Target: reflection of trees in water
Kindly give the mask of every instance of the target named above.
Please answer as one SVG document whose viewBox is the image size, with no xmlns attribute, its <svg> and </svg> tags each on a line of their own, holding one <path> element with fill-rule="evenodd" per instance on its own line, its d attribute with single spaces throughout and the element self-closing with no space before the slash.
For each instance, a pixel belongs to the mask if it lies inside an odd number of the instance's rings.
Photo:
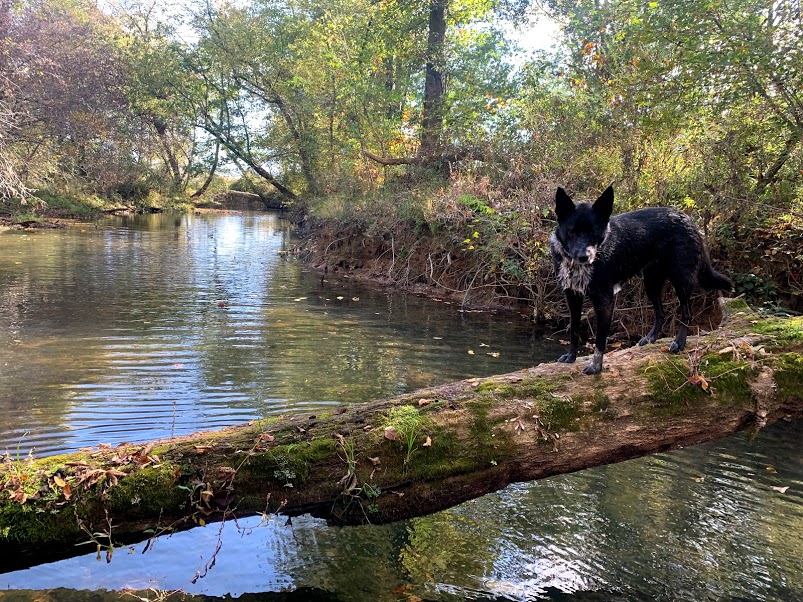
<svg viewBox="0 0 803 602">
<path fill-rule="evenodd" d="M 724 595 L 756 600 L 797 599 L 803 592 L 801 499 L 770 490 L 775 482 L 792 483 L 803 479 L 803 464 L 795 450 L 803 433 L 803 424 L 773 425 L 752 444 L 741 435 L 700 446 L 524 484 L 518 484 L 447 511 L 388 526 L 335 529 L 305 529 L 297 532 L 298 557 L 281 567 L 303 584 L 322 588 L 352 598 L 373 584 L 372 599 L 389 599 L 393 590 L 407 583 L 407 593 L 425 597 L 482 592 L 519 599 L 548 594 L 548 587 L 568 592 L 609 591 L 661 600 L 697 600 Z M 766 471 L 768 464 L 778 468 L 778 474 Z M 368 580 L 363 576 L 375 574 L 381 577 Z"/>
<path fill-rule="evenodd" d="M 6 286 L 0 311 L 7 319 L 0 328 L 0 336 L 23 341 L 0 351 L 0 357 L 12 367 L 0 375 L 6 390 L 16 390 L 12 399 L 0 395 L 0 403 L 12 404 L 19 426 L 60 441 L 60 450 L 78 440 L 82 444 L 104 442 L 169 436 L 176 423 L 180 433 L 245 420 L 264 413 L 367 400 L 468 376 L 501 372 L 529 365 L 534 356 L 531 340 L 521 336 L 523 323 L 511 324 L 490 315 L 459 314 L 457 308 L 410 296 L 382 291 L 304 271 L 296 259 L 277 255 L 290 243 L 288 226 L 272 215 L 138 215 L 61 232 L 38 233 L 31 239 L 8 237 L 1 242 L 14 253 L 24 252 L 25 264 L 8 264 L 0 276 Z M 502 358 L 486 356 L 480 342 L 502 350 Z M 25 415 L 35 404 L 42 415 Z"/>
</svg>

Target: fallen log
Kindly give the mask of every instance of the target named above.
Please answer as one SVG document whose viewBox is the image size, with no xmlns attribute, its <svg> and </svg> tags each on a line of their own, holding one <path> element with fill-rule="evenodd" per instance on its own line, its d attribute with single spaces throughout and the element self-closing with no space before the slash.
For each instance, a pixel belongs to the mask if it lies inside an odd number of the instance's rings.
<svg viewBox="0 0 803 602">
<path fill-rule="evenodd" d="M 311 514 L 338 524 L 382 523 L 431 513 L 502 488 L 512 482 L 538 479 L 720 438 L 747 428 L 758 429 L 777 420 L 803 417 L 803 318 L 767 318 L 756 315 L 740 300 L 724 300 L 725 321 L 717 331 L 690 339 L 688 352 L 674 357 L 660 344 L 608 353 L 604 372 L 595 378 L 581 374 L 582 365 L 549 364 L 490 378 L 470 379 L 366 404 L 355 404 L 326 415 L 301 414 L 141 445 L 125 445 L 38 459 L 5 459 L 0 468 L 0 569 L 8 570 L 86 551 L 78 543 L 89 542 L 111 554 L 115 545 L 148 539 L 215 520 L 262 513 Z"/>
</svg>

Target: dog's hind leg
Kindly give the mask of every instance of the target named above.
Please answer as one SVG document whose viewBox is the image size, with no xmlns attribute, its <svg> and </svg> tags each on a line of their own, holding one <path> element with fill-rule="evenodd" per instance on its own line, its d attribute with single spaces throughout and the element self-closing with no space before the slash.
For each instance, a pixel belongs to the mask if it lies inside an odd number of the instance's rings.
<svg viewBox="0 0 803 602">
<path fill-rule="evenodd" d="M 580 327 L 583 299 L 583 295 L 571 289 L 566 289 L 564 292 L 569 310 L 570 314 L 570 347 L 569 351 L 558 358 L 558 362 L 567 363 L 574 363 L 579 349 L 580 335 Z"/>
<path fill-rule="evenodd" d="M 665 275 L 656 269 L 644 269 L 644 281 L 645 291 L 654 308 L 655 318 L 654 324 L 648 334 L 640 339 L 638 344 L 641 346 L 655 342 L 659 336 L 664 323 L 665 316 L 662 304 L 662 292 L 665 281 Z"/>
<path fill-rule="evenodd" d="M 691 287 L 684 283 L 672 282 L 678 296 L 680 303 L 681 314 L 680 323 L 676 337 L 669 345 L 669 351 L 672 353 L 678 353 L 684 349 L 686 345 L 689 324 L 691 321 L 691 306 L 690 299 L 692 290 Z"/>
</svg>

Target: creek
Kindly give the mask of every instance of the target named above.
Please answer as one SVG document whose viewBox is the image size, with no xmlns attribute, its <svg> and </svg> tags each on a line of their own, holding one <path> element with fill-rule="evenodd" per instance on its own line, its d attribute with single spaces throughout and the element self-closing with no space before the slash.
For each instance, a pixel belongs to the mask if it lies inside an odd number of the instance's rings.
<svg viewBox="0 0 803 602">
<path fill-rule="evenodd" d="M 553 360 L 562 352 L 557 337 L 542 337 L 519 315 L 484 312 L 307 271 L 299 260 L 282 252 L 296 245 L 290 226 L 278 215 L 266 212 L 118 217 L 63 230 L 0 233 L 0 450 L 15 458 L 56 454 L 90 446 L 164 438 L 289 412 L 311 413 L 460 379 L 502 373 Z M 803 424 L 775 424 L 750 441 L 745 434 L 691 448 L 507 488 L 445 512 L 390 525 L 337 529 L 309 517 L 260 523 L 259 518 L 196 529 L 164 538 L 143 555 L 141 545 L 117 549 L 111 563 L 97 562 L 95 553 L 0 575 L 0 598 L 14 590 L 21 600 L 36 600 L 46 590 L 63 587 L 54 599 L 116 599 L 97 590 L 181 588 L 208 597 L 256 595 L 253 599 L 388 600 L 536 599 L 803 600 Z"/>
</svg>

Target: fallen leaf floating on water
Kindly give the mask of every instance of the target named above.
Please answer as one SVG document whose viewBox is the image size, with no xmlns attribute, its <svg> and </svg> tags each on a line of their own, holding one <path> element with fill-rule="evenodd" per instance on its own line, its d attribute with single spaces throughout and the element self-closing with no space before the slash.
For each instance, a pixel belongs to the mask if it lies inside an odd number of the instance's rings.
<svg viewBox="0 0 803 602">
<path fill-rule="evenodd" d="M 355 302 L 357 302 L 361 299 L 359 297 L 355 296 L 354 298 L 353 296 L 351 300 Z"/>
<path fill-rule="evenodd" d="M 342 296 L 337 296 L 336 299 L 338 300 L 342 300 L 345 298 Z"/>
<path fill-rule="evenodd" d="M 500 352 L 487 352 L 486 355 L 496 358 L 500 356 Z"/>
<path fill-rule="evenodd" d="M 479 347 L 490 347 L 490 345 L 482 343 L 481 344 L 480 342 Z"/>
<path fill-rule="evenodd" d="M 772 466 L 767 466 L 766 469 L 766 471 L 771 473 L 775 473 L 778 471 Z"/>
<path fill-rule="evenodd" d="M 294 299 L 295 302 L 302 301 L 307 299 L 307 297 L 299 297 Z"/>
<path fill-rule="evenodd" d="M 470 355 L 474 355 L 476 353 L 473 350 L 469 349 L 467 353 Z"/>
<path fill-rule="evenodd" d="M 780 487 L 776 486 L 772 486 L 772 489 L 782 494 L 786 493 L 786 492 L 789 488 L 789 486 Z"/>
<path fill-rule="evenodd" d="M 397 432 L 393 426 L 389 426 L 384 429 L 384 437 L 391 441 L 400 441 L 400 437 Z"/>
</svg>

